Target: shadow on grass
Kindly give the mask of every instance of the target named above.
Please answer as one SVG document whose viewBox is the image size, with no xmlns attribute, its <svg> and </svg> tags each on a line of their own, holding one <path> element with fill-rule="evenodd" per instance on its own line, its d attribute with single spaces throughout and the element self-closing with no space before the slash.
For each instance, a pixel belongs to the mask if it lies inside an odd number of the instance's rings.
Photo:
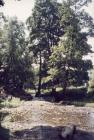
<svg viewBox="0 0 94 140">
<path fill-rule="evenodd" d="M 66 126 L 60 126 L 56 127 L 48 126 L 37 126 L 31 129 L 27 129 L 22 131 L 16 131 L 14 134 L 14 138 L 11 138 L 11 140 L 64 140 L 62 139 L 66 140 L 94 140 L 94 133 L 87 132 L 79 130 L 75 130 L 75 133 L 73 133 L 71 134 L 71 130 L 69 133 L 68 131 L 69 135 L 70 133 L 71 135 L 70 135 L 66 138 L 62 138 L 61 136 L 62 132 L 64 135 L 65 130 L 69 130 L 70 129 L 66 129 Z M 72 139 L 71 138 L 72 136 Z"/>
<path fill-rule="evenodd" d="M 11 90 L 7 89 L 9 90 L 5 89 L 2 91 L 2 96 L 0 96 L 2 99 L 6 99 L 11 100 L 13 96 L 14 97 L 19 98 L 21 100 L 28 101 L 33 99 L 32 95 L 31 94 L 26 92 L 26 91 L 22 89 L 18 90 Z"/>
<path fill-rule="evenodd" d="M 91 103 L 92 102 L 93 104 L 94 100 L 91 95 L 87 93 L 87 89 L 85 88 L 76 88 L 74 89 L 67 89 L 66 93 L 65 95 L 62 91 L 53 93 L 53 94 L 50 92 L 49 92 L 45 94 L 41 94 L 39 97 L 39 99 L 43 99 L 43 100 L 51 102 L 58 103 L 62 105 L 73 105 L 78 107 L 82 107 L 86 105 L 87 103 Z"/>
<path fill-rule="evenodd" d="M 1 122 L 3 121 L 4 117 L 8 115 L 8 113 L 4 113 L 0 112 L 0 140 L 9 140 L 9 130 L 3 127 L 2 128 Z"/>
<path fill-rule="evenodd" d="M 0 140 L 9 140 L 9 136 L 10 138 L 9 134 L 9 130 L 4 128 L 1 126 L 0 127 Z"/>
</svg>

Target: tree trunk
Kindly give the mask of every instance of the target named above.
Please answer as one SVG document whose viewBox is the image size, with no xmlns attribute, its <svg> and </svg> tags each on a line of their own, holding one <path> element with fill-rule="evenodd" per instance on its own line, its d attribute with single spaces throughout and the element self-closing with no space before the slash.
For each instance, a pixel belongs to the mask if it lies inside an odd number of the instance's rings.
<svg viewBox="0 0 94 140">
<path fill-rule="evenodd" d="M 66 79 L 64 82 L 63 93 L 65 96 L 66 92 L 67 84 Z"/>
<path fill-rule="evenodd" d="M 64 97 L 66 94 L 67 85 L 69 72 L 67 69 L 66 72 L 64 82 L 63 91 Z"/>
<path fill-rule="evenodd" d="M 41 92 L 41 82 L 42 78 L 41 74 L 42 64 L 41 51 L 40 52 L 39 58 L 40 56 L 39 60 L 40 58 L 39 62 L 40 60 L 39 67 L 39 79 L 38 86 L 38 90 L 36 94 L 36 98 L 38 96 L 40 96 Z"/>
</svg>

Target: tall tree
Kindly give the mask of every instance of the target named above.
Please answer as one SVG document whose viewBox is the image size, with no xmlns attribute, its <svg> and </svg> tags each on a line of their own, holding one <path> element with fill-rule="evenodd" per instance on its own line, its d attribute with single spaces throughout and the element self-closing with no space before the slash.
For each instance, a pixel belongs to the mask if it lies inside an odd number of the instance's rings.
<svg viewBox="0 0 94 140">
<path fill-rule="evenodd" d="M 52 46 L 57 45 L 60 39 L 59 38 L 63 33 L 63 31 L 60 24 L 60 16 L 59 9 L 61 5 L 55 0 L 56 1 L 50 0 L 36 0 L 35 5 L 32 16 L 29 17 L 27 21 L 29 30 L 30 32 L 30 38 L 31 50 L 33 51 L 34 57 L 35 55 L 38 59 L 37 60 L 39 63 L 39 77 L 38 90 L 37 95 L 40 95 L 41 91 L 42 72 L 42 69 L 43 63 L 47 63 L 48 59 L 52 52 Z"/>
<path fill-rule="evenodd" d="M 53 50 L 52 56 L 50 58 L 50 62 L 53 68 L 58 70 L 54 76 L 55 78 L 56 76 L 59 78 L 59 82 L 62 84 L 64 94 L 66 91 L 66 87 L 69 85 L 82 85 L 88 81 L 88 79 L 89 81 L 87 69 L 88 71 L 92 66 L 91 62 L 89 61 L 83 60 L 83 56 L 86 55 L 91 52 L 91 47 L 87 42 L 90 29 L 91 30 L 93 26 L 93 22 L 92 18 L 88 15 L 87 20 L 84 15 L 84 13 L 82 16 L 82 11 L 80 11 L 80 8 L 86 4 L 86 1 L 74 0 L 76 1 L 68 0 L 64 2 L 62 8 L 62 18 L 61 22 L 64 30 L 64 35 L 62 38 L 62 42 L 57 49 L 57 45 Z M 89 29 L 88 32 L 82 32 L 82 28 L 83 26 L 88 28 Z M 91 24 L 88 24 L 88 20 L 91 20 Z"/>
<path fill-rule="evenodd" d="M 5 62 L 6 67 L 5 70 L 5 75 L 4 82 L 5 82 L 4 84 L 7 91 L 9 90 L 12 91 L 14 90 L 19 91 L 23 89 L 24 83 L 30 78 L 28 77 L 32 77 L 33 73 L 32 74 L 31 58 L 29 56 L 28 51 L 26 47 L 25 36 L 24 27 L 23 23 L 19 22 L 16 18 L 14 18 L 9 21 L 9 25 L 7 27 L 6 45 Z"/>
</svg>

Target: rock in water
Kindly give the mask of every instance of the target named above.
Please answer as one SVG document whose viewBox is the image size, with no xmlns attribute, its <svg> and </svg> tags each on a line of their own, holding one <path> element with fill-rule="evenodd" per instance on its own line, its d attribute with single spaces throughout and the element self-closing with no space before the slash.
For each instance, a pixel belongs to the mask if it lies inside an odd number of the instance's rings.
<svg viewBox="0 0 94 140">
<path fill-rule="evenodd" d="M 67 126 L 62 130 L 61 135 L 62 139 L 67 140 L 73 140 L 73 137 L 76 131 L 76 126 L 74 125 L 70 126 Z"/>
</svg>

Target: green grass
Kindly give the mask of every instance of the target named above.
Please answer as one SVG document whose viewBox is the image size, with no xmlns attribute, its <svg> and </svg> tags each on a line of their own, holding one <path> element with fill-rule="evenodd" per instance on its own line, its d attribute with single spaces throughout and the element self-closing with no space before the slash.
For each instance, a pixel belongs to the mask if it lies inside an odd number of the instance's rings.
<svg viewBox="0 0 94 140">
<path fill-rule="evenodd" d="M 52 88 L 48 88 L 50 89 L 42 89 L 42 93 L 47 94 L 45 93 L 50 93 L 52 90 Z M 62 88 L 61 87 L 57 87 L 56 89 L 56 93 L 57 91 L 58 93 L 62 91 Z"/>
<path fill-rule="evenodd" d="M 60 92 L 64 89 L 61 87 L 57 87 L 56 90 L 58 92 Z"/>
<path fill-rule="evenodd" d="M 89 103 L 85 103 L 87 104 L 84 106 L 89 107 L 93 107 L 94 109 L 94 102 L 92 103 L 93 102 Z"/>
<path fill-rule="evenodd" d="M 7 99 L 2 102 L 1 105 L 5 107 L 16 107 L 20 105 L 22 101 L 19 100 L 21 99 L 13 97 L 12 100 L 8 101 L 10 100 L 7 100 Z"/>
<path fill-rule="evenodd" d="M 88 99 L 76 100 L 66 100 L 64 101 L 64 105 L 73 105 L 77 107 L 94 107 L 94 100 L 90 99 L 86 98 Z"/>
<path fill-rule="evenodd" d="M 31 94 L 35 94 L 37 92 L 33 89 L 25 89 L 25 92 Z"/>
</svg>

